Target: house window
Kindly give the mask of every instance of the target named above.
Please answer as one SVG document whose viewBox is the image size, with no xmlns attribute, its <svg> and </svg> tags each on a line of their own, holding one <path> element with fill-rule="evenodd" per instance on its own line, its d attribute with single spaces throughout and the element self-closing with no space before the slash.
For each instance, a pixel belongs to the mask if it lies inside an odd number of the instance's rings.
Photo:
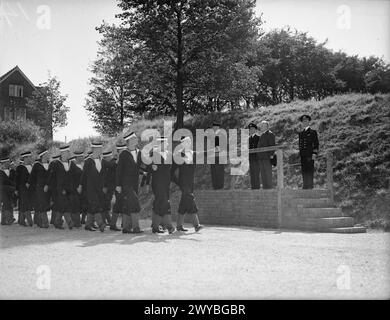
<svg viewBox="0 0 390 320">
<path fill-rule="evenodd" d="M 11 85 L 13 84 L 9 85 L 9 96 L 14 97 L 23 97 L 23 86 L 21 85 Z"/>
<path fill-rule="evenodd" d="M 10 120 L 26 120 L 26 108 L 20 107 L 15 107 L 17 108 L 11 107 L 5 107 L 4 110 L 4 119 L 5 121 Z"/>
</svg>

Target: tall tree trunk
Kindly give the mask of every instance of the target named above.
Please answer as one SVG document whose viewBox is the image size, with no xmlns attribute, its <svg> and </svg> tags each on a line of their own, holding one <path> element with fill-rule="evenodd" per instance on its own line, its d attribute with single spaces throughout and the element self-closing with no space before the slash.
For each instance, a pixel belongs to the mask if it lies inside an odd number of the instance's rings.
<svg viewBox="0 0 390 320">
<path fill-rule="evenodd" d="M 184 124 L 184 120 L 183 97 L 183 93 L 184 87 L 183 80 L 183 50 L 181 20 L 181 8 L 179 8 L 177 15 L 177 45 L 178 43 L 177 52 L 177 66 L 176 73 L 177 71 L 176 84 L 176 106 L 177 116 L 176 120 L 175 129 L 182 128 Z"/>
</svg>

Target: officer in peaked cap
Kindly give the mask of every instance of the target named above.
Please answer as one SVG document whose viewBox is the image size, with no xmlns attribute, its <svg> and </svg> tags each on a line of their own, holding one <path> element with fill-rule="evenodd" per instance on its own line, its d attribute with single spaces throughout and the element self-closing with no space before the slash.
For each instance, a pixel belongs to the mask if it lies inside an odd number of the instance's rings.
<svg viewBox="0 0 390 320">
<path fill-rule="evenodd" d="M 318 154 L 319 146 L 318 136 L 317 131 L 310 127 L 311 116 L 304 113 L 299 119 L 302 125 L 302 130 L 299 134 L 299 150 L 301 161 L 301 166 L 303 181 L 303 189 L 313 189 L 314 169 L 314 157 Z"/>
<path fill-rule="evenodd" d="M 251 189 L 259 189 L 260 187 L 260 169 L 258 153 L 249 153 L 249 167 L 250 175 Z M 249 133 L 249 150 L 258 148 L 258 144 L 260 136 L 258 135 L 257 130 L 258 128 L 256 124 L 252 122 L 248 125 Z"/>
</svg>

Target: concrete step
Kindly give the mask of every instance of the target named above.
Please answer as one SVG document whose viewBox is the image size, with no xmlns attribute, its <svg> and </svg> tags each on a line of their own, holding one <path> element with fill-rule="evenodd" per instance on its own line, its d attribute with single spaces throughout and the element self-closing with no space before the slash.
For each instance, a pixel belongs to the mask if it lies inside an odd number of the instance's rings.
<svg viewBox="0 0 390 320">
<path fill-rule="evenodd" d="M 303 206 L 305 208 L 332 208 L 336 206 L 331 202 L 332 201 L 328 198 L 297 198 L 292 200 L 294 204 Z"/>
<path fill-rule="evenodd" d="M 302 210 L 301 217 L 306 218 L 326 218 L 337 217 L 341 217 L 343 216 L 342 212 L 340 208 L 330 207 L 327 207 L 323 208 L 303 208 Z"/>
<path fill-rule="evenodd" d="M 353 227 L 354 225 L 354 219 L 351 217 L 330 217 L 326 218 L 310 218 L 302 219 L 302 223 L 304 228 L 313 230 L 324 231 L 325 229 L 336 228 L 340 228 Z"/>
<path fill-rule="evenodd" d="M 298 189 L 287 189 L 284 193 L 285 196 L 293 198 L 303 198 L 307 199 L 322 198 L 329 198 L 330 194 L 329 190 L 325 189 L 305 189 L 307 190 L 302 189 L 296 190 Z"/>
<path fill-rule="evenodd" d="M 347 227 L 335 228 L 330 228 L 326 230 L 326 232 L 339 233 L 366 233 L 366 228 L 363 226 L 355 226 L 351 227 Z"/>
</svg>

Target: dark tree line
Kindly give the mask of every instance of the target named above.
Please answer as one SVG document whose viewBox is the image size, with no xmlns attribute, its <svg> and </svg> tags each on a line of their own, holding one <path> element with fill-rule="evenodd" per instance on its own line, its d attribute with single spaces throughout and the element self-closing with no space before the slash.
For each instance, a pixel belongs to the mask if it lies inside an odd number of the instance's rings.
<svg viewBox="0 0 390 320">
<path fill-rule="evenodd" d="M 275 30 L 265 34 L 261 29 L 262 19 L 254 14 L 255 0 L 204 0 L 200 1 L 178 0 L 171 1 L 165 0 L 120 0 L 119 5 L 122 11 L 118 16 L 122 22 L 119 26 L 103 24 L 96 29 L 102 34 L 97 58 L 91 68 L 94 75 L 90 80 L 91 87 L 85 107 L 90 113 L 96 129 L 101 133 L 114 134 L 138 117 L 153 117 L 159 115 L 176 115 L 176 127 L 182 127 L 184 114 L 204 113 L 226 109 L 257 107 L 261 105 L 271 105 L 296 99 L 321 99 L 329 95 L 347 92 L 390 92 L 390 68 L 382 59 L 374 57 L 361 58 L 330 50 L 305 33 L 294 32 L 289 29 Z"/>
</svg>

